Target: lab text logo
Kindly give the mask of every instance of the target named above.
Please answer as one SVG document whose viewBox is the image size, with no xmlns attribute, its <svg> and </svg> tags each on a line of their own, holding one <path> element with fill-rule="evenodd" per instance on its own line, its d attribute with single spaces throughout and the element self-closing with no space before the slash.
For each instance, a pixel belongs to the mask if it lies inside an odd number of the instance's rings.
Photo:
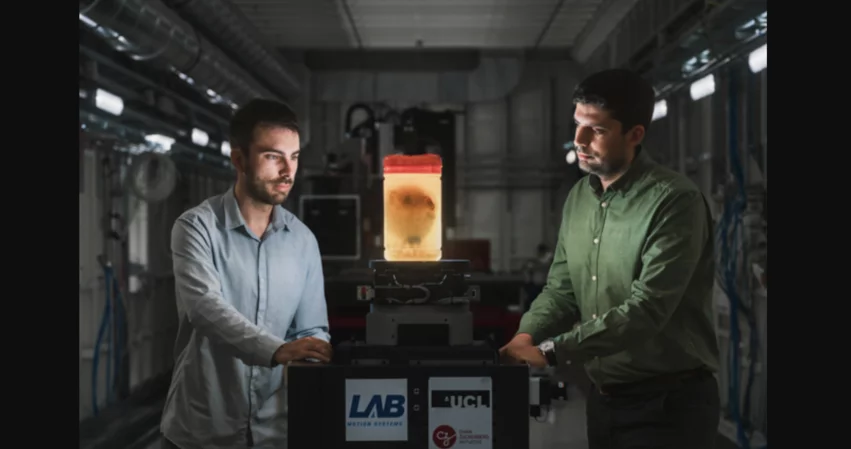
<svg viewBox="0 0 851 449">
<path fill-rule="evenodd" d="M 404 415 L 406 398 L 402 395 L 374 395 L 365 402 L 360 394 L 355 394 L 352 398 L 351 407 L 349 413 L 349 418 L 369 418 L 386 419 L 399 418 Z"/>
<path fill-rule="evenodd" d="M 345 410 L 346 420 L 346 441 L 407 441 L 408 436 L 407 415 L 407 379 L 345 379 L 346 397 Z"/>
<path fill-rule="evenodd" d="M 431 390 L 431 407 L 436 408 L 490 408 L 491 396 L 490 391 L 484 390 L 457 390 L 453 391 L 439 390 Z"/>
</svg>

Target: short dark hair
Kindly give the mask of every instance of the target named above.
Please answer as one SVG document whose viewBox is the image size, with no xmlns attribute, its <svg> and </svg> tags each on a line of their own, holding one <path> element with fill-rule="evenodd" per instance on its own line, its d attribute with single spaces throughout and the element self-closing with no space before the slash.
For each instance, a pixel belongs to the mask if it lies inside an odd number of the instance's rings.
<svg viewBox="0 0 851 449">
<path fill-rule="evenodd" d="M 610 69 L 595 73 L 583 80 L 576 88 L 573 95 L 573 104 L 593 104 L 609 112 L 612 118 L 621 122 L 623 134 L 627 132 L 635 126 L 642 125 L 647 130 L 651 124 L 655 101 L 655 91 L 651 84 L 635 72 L 624 69 Z"/>
<path fill-rule="evenodd" d="M 284 128 L 294 132 L 300 134 L 297 115 L 287 104 L 278 101 L 265 99 L 253 99 L 244 105 L 236 111 L 230 122 L 229 133 L 230 144 L 232 148 L 238 148 L 247 154 L 254 137 L 254 133 L 257 128 L 267 126 Z"/>
</svg>

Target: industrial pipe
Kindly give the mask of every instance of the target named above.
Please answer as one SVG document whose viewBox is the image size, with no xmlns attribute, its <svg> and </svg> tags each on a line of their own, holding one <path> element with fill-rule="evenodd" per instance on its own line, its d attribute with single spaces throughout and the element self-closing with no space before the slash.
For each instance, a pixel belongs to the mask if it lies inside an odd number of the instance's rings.
<svg viewBox="0 0 851 449">
<path fill-rule="evenodd" d="M 201 83 L 213 102 L 229 102 L 241 104 L 258 97 L 277 98 L 270 91 L 263 87 L 247 73 L 231 61 L 211 43 L 198 35 L 192 27 L 181 19 L 159 0 L 80 0 L 80 19 L 116 49 L 125 53 L 135 60 L 158 62 L 182 74 L 190 84 Z"/>
<path fill-rule="evenodd" d="M 177 12 L 186 20 L 202 32 L 215 44 L 243 67 L 247 67 L 276 92 L 288 100 L 298 96 L 301 92 L 300 82 L 285 66 L 284 62 L 274 49 L 268 48 L 254 25 L 245 16 L 239 8 L 230 1 L 224 0 L 164 0 L 165 4 Z"/>
<path fill-rule="evenodd" d="M 347 136 L 351 133 L 352 117 L 355 111 L 360 110 L 365 111 L 368 115 L 367 121 L 375 121 L 375 114 L 372 108 L 370 108 L 367 104 L 361 103 L 357 103 L 350 106 L 347 111 L 345 117 L 345 126 L 344 130 Z"/>
</svg>

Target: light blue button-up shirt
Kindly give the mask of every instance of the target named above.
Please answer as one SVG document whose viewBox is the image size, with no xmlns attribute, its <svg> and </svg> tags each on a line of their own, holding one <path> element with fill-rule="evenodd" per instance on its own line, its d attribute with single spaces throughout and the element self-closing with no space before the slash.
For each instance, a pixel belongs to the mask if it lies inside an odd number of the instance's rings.
<svg viewBox="0 0 851 449">
<path fill-rule="evenodd" d="M 272 220 L 263 236 L 256 236 L 246 226 L 231 187 L 226 194 L 213 197 L 182 214 L 173 226 L 171 239 L 179 325 L 175 348 L 175 367 L 161 423 L 162 434 L 183 449 L 231 449 L 248 447 L 278 449 L 285 447 L 286 424 L 283 366 L 273 366 L 273 354 L 285 342 L 309 336 L 330 340 L 321 259 L 315 235 L 299 220 L 279 205 L 274 208 Z"/>
</svg>

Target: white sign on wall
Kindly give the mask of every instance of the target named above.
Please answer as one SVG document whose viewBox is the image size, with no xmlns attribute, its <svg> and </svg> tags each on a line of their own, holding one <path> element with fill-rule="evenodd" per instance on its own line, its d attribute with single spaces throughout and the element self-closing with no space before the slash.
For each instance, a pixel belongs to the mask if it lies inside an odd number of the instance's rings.
<svg viewBox="0 0 851 449">
<path fill-rule="evenodd" d="M 407 390 L 407 379 L 345 379 L 346 399 L 346 441 L 408 441 Z"/>
<path fill-rule="evenodd" d="M 468 448 L 491 449 L 493 444 L 492 379 L 488 377 L 431 377 L 429 381 L 429 421 L 430 449 Z"/>
</svg>

